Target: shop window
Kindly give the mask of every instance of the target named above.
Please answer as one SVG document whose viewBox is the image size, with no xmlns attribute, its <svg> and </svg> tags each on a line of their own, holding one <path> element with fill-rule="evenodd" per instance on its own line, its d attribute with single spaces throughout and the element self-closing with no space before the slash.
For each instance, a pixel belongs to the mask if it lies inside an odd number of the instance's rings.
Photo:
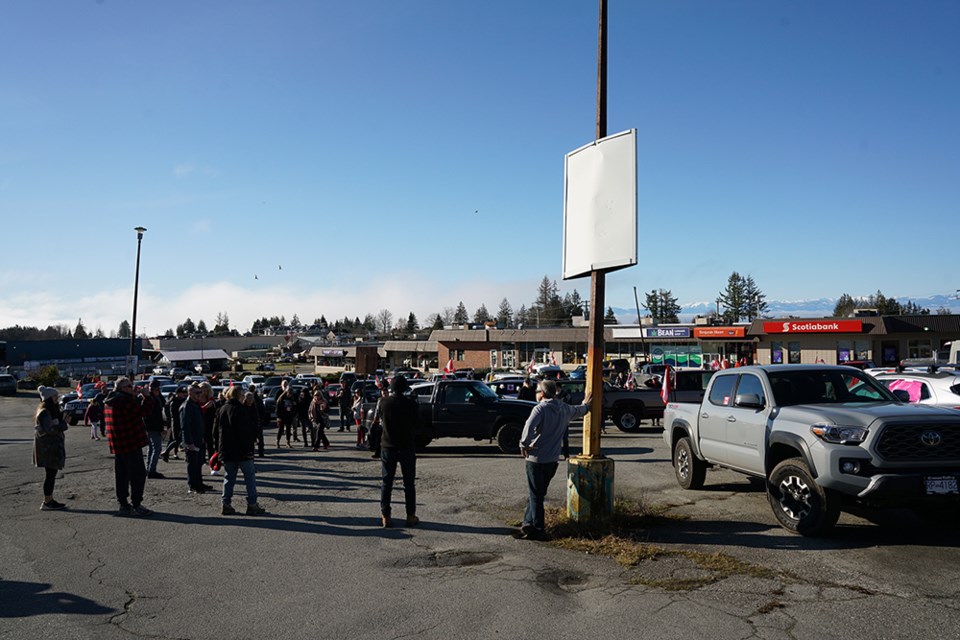
<svg viewBox="0 0 960 640">
<path fill-rule="evenodd" d="M 837 343 L 837 359 L 838 365 L 855 359 L 853 356 L 853 349 L 851 341 L 847 340 L 839 340 Z"/>
<path fill-rule="evenodd" d="M 856 360 L 870 360 L 870 351 L 869 342 L 865 340 L 857 340 L 854 342 L 855 348 Z"/>
<path fill-rule="evenodd" d="M 933 347 L 932 340 L 926 339 L 908 340 L 908 358 L 933 358 Z"/>
<path fill-rule="evenodd" d="M 771 342 L 771 364 L 783 364 L 783 346 L 782 342 Z"/>
<path fill-rule="evenodd" d="M 801 364 L 801 347 L 800 342 L 796 341 L 788 342 L 788 364 Z"/>
<path fill-rule="evenodd" d="M 894 341 L 884 341 L 881 345 L 881 365 L 895 365 L 899 363 L 898 350 L 898 343 Z"/>
</svg>

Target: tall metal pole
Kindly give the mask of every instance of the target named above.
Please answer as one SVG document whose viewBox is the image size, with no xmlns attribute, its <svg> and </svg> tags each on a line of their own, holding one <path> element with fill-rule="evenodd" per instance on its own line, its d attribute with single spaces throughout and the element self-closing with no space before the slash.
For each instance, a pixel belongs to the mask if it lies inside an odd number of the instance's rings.
<svg viewBox="0 0 960 640">
<path fill-rule="evenodd" d="M 133 301 L 133 308 L 131 330 L 129 356 L 136 356 L 135 344 L 136 334 L 137 311 L 138 291 L 140 261 L 141 245 L 143 234 L 147 229 L 139 226 L 134 229 L 137 233 L 137 251 L 135 277 L 135 285 Z M 130 373 L 135 376 L 136 371 Z"/>
<path fill-rule="evenodd" d="M 602 396 L 603 384 L 604 329 L 605 283 L 605 272 L 595 269 L 591 274 L 591 289 L 588 349 L 587 393 L 592 393 L 590 413 L 584 418 L 583 439 L 583 456 L 591 458 L 601 458 L 600 438 L 603 415 L 603 401 Z M 596 139 L 599 140 L 607 136 L 607 0 L 599 0 L 598 66 L 597 75 L 597 94 Z"/>
</svg>

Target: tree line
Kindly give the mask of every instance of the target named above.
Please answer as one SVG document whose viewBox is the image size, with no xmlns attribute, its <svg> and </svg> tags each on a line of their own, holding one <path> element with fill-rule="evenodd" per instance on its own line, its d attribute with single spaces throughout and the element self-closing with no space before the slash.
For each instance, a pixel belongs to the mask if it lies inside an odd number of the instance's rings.
<svg viewBox="0 0 960 640">
<path fill-rule="evenodd" d="M 413 312 L 396 317 L 387 308 L 361 317 L 327 320 L 323 314 L 306 325 L 295 313 L 289 321 L 282 315 L 255 319 L 250 329 L 250 333 L 278 332 L 331 331 L 336 334 L 409 337 L 421 332 L 457 325 L 480 325 L 492 323 L 501 328 L 526 328 L 571 326 L 574 317 L 586 315 L 588 303 L 576 289 L 561 296 L 557 282 L 545 275 L 538 286 L 535 299 L 515 310 L 505 296 L 493 313 L 483 303 L 471 314 L 461 300 L 456 307 L 446 307 L 427 316 L 422 324 Z M 707 315 L 720 323 L 731 324 L 766 317 L 768 306 L 765 295 L 751 275 L 744 276 L 734 270 L 716 299 L 716 310 Z M 25 340 L 111 338 L 130 338 L 130 323 L 125 319 L 107 336 L 99 326 L 91 333 L 80 318 L 74 329 L 62 324 L 51 325 L 44 329 L 16 325 L 0 330 L 0 340 Z M 857 309 L 875 309 L 879 315 L 929 315 L 931 311 L 910 301 L 903 303 L 878 291 L 862 299 L 843 293 L 835 305 L 832 317 L 848 317 Z M 644 315 L 659 324 L 678 323 L 682 308 L 670 289 L 657 288 L 644 293 Z M 230 326 L 229 315 L 225 311 L 217 314 L 212 330 L 202 318 L 195 322 L 189 317 L 174 328 L 167 329 L 163 335 L 170 338 L 200 335 L 241 335 L 240 331 Z M 617 324 L 617 317 L 609 305 L 604 315 L 604 324 Z M 936 309 L 935 314 L 951 314 L 950 310 L 943 307 Z"/>
</svg>

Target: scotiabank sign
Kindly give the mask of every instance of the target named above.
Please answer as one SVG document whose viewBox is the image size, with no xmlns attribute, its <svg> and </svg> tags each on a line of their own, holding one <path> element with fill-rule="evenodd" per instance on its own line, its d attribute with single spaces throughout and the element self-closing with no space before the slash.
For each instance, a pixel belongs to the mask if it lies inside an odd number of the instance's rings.
<svg viewBox="0 0 960 640">
<path fill-rule="evenodd" d="M 763 326 L 764 332 L 768 334 L 819 333 L 862 333 L 862 320 L 832 320 L 798 321 L 789 321 L 765 322 Z"/>
<path fill-rule="evenodd" d="M 698 338 L 744 338 L 746 333 L 746 327 L 701 327 L 699 328 L 694 328 L 694 336 Z"/>
</svg>

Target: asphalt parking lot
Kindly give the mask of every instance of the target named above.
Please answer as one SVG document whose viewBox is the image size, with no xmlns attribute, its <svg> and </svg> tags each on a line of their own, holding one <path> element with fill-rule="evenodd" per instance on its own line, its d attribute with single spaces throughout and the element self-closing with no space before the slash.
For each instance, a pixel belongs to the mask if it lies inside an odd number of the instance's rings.
<svg viewBox="0 0 960 640">
<path fill-rule="evenodd" d="M 684 492 L 677 487 L 661 438 L 654 430 L 630 435 L 613 430 L 603 439 L 604 452 L 615 460 L 617 494 L 663 508 L 673 518 L 645 532 L 654 556 L 627 568 L 609 558 L 513 539 L 508 523 L 519 519 L 526 497 L 521 459 L 500 454 L 495 445 L 462 440 L 437 440 L 418 459 L 419 528 L 378 528 L 378 464 L 352 446 L 354 433 L 331 432 L 332 450 L 272 449 L 258 465 L 258 483 L 267 517 L 220 517 L 217 494 L 187 495 L 184 462 L 160 463 L 168 479 L 148 481 L 145 504 L 158 512 L 150 519 L 121 518 L 114 514 L 112 461 L 105 441 L 90 441 L 88 428 L 72 427 L 67 434 L 68 465 L 55 493 L 70 508 L 62 512 L 39 512 L 42 472 L 31 466 L 33 396 L 0 400 L 0 638 L 317 638 L 439 638 L 534 637 L 587 633 L 601 637 L 682 638 L 953 638 L 960 637 L 960 559 L 956 533 L 930 529 L 906 513 L 886 513 L 883 526 L 845 512 L 834 536 L 816 541 L 791 535 L 776 526 L 760 484 L 726 471 L 710 471 L 704 491 Z M 562 507 L 566 495 L 560 476 L 551 487 L 548 504 Z"/>
</svg>

